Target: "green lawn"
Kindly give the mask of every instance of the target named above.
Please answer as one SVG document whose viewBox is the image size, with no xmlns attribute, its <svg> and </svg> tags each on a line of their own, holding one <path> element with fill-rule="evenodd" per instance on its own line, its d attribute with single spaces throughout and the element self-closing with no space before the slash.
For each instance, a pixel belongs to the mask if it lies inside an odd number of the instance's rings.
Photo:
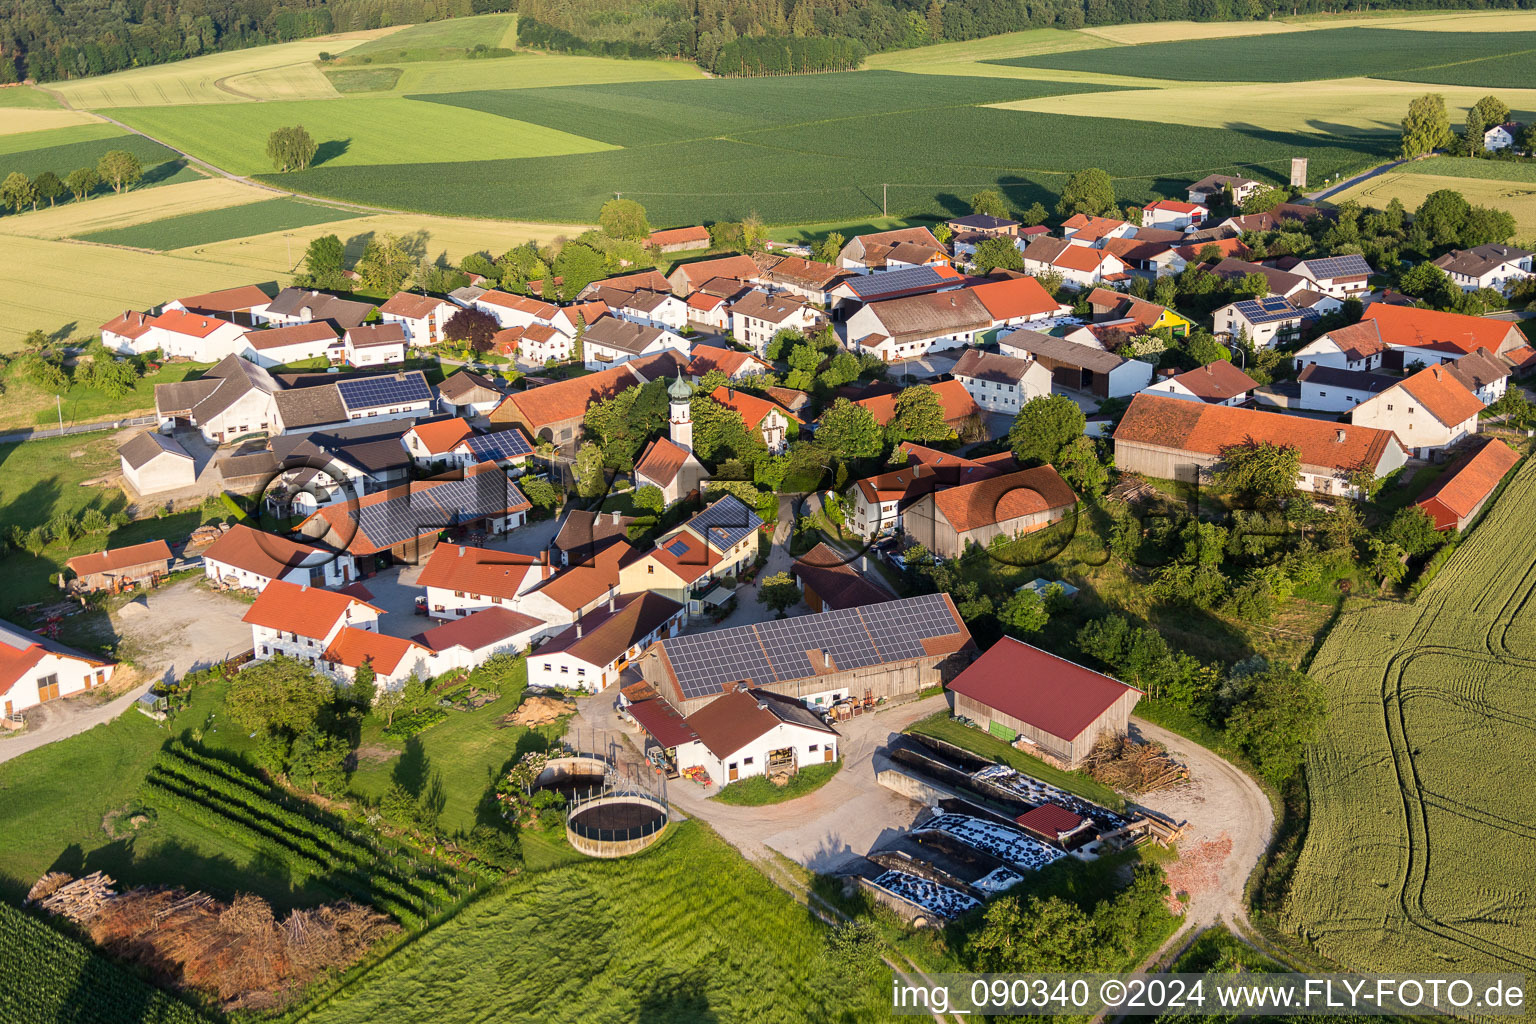
<svg viewBox="0 0 1536 1024">
<path fill-rule="evenodd" d="M 197 376 L 210 365 L 188 362 L 169 362 L 162 365 L 159 370 L 139 378 L 133 391 L 121 397 L 114 397 L 95 389 L 73 384 L 62 394 L 62 415 L 65 425 L 142 414 L 155 410 L 154 389 L 157 384 L 178 382 Z M 51 394 L 45 394 L 27 381 L 18 379 L 14 375 L 5 382 L 7 402 L 35 404 L 44 400 L 45 407 L 33 413 L 27 420 L 28 426 L 57 427 L 60 412 Z M 0 413 L 0 423 L 8 422 L 5 413 Z"/>
<path fill-rule="evenodd" d="M 555 156 L 599 152 L 612 146 L 553 127 L 533 124 L 468 109 L 428 106 L 409 98 L 391 96 L 120 109 L 105 113 L 229 171 L 243 175 L 273 171 L 265 147 L 269 132 L 284 126 L 302 124 L 319 146 L 314 165 L 331 168 L 392 164 L 434 165 L 438 162 Z M 410 130 L 428 124 L 431 130 Z"/>
<path fill-rule="evenodd" d="M 164 251 L 212 243 L 264 233 L 344 220 L 365 216 L 362 211 L 349 210 L 287 197 L 283 197 L 221 209 L 181 215 L 129 226 L 80 235 L 82 241 L 101 243 Z"/>
<path fill-rule="evenodd" d="M 1020 772 L 1117 811 L 1124 807 L 1124 800 L 1112 789 L 1079 772 L 1068 772 L 1050 765 L 980 730 L 963 724 L 952 718 L 947 710 L 939 712 L 908 727 L 907 732 L 925 735 L 948 742 L 982 756 L 1011 766 Z"/>
<path fill-rule="evenodd" d="M 474 683 L 500 693 L 498 701 L 473 712 L 450 710 L 446 719 L 404 741 L 383 734 L 384 722 L 372 716 L 363 723 L 357 769 L 350 780 L 352 792 L 376 800 L 398 781 L 419 798 L 429 791 L 441 792 L 440 824 L 447 831 L 472 829 L 482 811 L 482 799 L 498 777 L 525 752 L 549 748 L 563 733 L 563 726 L 548 726 L 533 730 L 519 726 L 502 727 L 499 720 L 516 710 L 526 684 L 526 662 L 518 657 L 510 675 L 497 679 L 482 672 Z M 431 625 L 422 619 L 423 630 Z"/>
<path fill-rule="evenodd" d="M 743 806 L 760 806 L 785 802 L 808 794 L 820 788 L 832 779 L 842 767 L 842 761 L 829 764 L 815 764 L 802 768 L 783 786 L 778 786 L 769 781 L 766 776 L 756 776 L 726 785 L 713 798 L 720 803 Z"/>
<path fill-rule="evenodd" d="M 873 957 L 845 973 L 832 968 L 823 956 L 826 929 L 701 823 L 689 821 L 669 826 L 669 835 L 648 851 L 628 859 L 583 862 L 513 878 L 501 892 L 478 901 L 343 988 L 337 996 L 305 1017 L 314 1024 L 437 1024 L 444 1021 L 544 1022 L 705 1024 L 712 1022 L 886 1021 L 889 972 Z"/>
<path fill-rule="evenodd" d="M 515 26 L 516 16 L 512 14 L 489 14 L 416 24 L 348 49 L 333 64 L 352 65 L 373 62 L 430 61 L 447 60 L 463 57 L 466 50 L 478 45 L 493 48 L 514 46 L 516 38 Z"/>
<path fill-rule="evenodd" d="M 394 67 L 377 67 L 373 68 L 359 67 L 324 71 L 326 77 L 337 91 L 344 94 L 382 92 L 392 90 L 401 77 L 402 69 Z"/>
</svg>

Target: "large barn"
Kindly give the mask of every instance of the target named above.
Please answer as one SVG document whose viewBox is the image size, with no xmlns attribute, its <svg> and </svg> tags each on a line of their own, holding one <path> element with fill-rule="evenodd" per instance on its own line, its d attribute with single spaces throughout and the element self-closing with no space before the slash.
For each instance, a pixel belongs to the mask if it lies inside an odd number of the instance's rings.
<svg viewBox="0 0 1536 1024">
<path fill-rule="evenodd" d="M 948 684 L 952 713 L 967 718 L 1006 743 L 1024 739 L 1028 751 L 1071 768 L 1078 767 L 1103 735 L 1125 735 L 1130 714 L 1143 691 L 1009 637 L 1004 637 Z"/>
<path fill-rule="evenodd" d="M 652 645 L 636 662 L 643 678 L 685 717 L 745 683 L 814 705 L 829 706 L 845 699 L 863 700 L 903 696 L 942 682 L 973 642 L 949 595 L 940 593 L 663 639 Z"/>
</svg>

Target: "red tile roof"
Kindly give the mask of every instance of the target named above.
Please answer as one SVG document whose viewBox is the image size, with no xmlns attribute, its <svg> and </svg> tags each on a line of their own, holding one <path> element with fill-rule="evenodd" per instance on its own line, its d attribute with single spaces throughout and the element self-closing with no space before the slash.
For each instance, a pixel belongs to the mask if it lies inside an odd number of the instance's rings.
<svg viewBox="0 0 1536 1024">
<path fill-rule="evenodd" d="M 550 320 L 559 314 L 559 307 L 545 301 L 495 290 L 490 290 L 480 295 L 476 301 L 498 307 L 517 311 L 541 320 Z"/>
<path fill-rule="evenodd" d="M 936 491 L 934 495 L 935 505 L 957 532 L 962 533 L 1025 516 L 1072 507 L 1078 500 L 1076 495 L 1051 466 L 1047 465 L 992 477 Z"/>
<path fill-rule="evenodd" d="M 615 598 L 612 611 L 605 607 L 593 610 L 539 647 L 535 654 L 539 656 L 563 653 L 595 666 L 608 666 L 624 657 L 627 652 L 684 610 L 684 605 L 661 594 L 647 591 Z"/>
<path fill-rule="evenodd" d="M 172 553 L 164 539 L 134 545 L 110 549 L 99 552 L 72 557 L 66 561 L 66 566 L 80 577 L 138 566 L 145 563 L 163 560 L 168 562 L 172 557 Z"/>
<path fill-rule="evenodd" d="M 760 273 L 756 262 L 748 255 L 733 255 L 680 265 L 672 271 L 672 276 L 680 276 L 688 286 L 686 290 L 692 291 L 694 286 L 714 278 L 728 278 L 741 281 L 753 280 Z M 670 286 L 663 290 L 670 290 Z"/>
<path fill-rule="evenodd" d="M 1486 318 L 1384 303 L 1374 303 L 1366 308 L 1363 319 L 1377 324 L 1383 341 L 1389 346 L 1442 348 L 1466 353 L 1478 348 L 1485 348 L 1497 354 L 1503 347 L 1524 344 L 1516 324 Z"/>
<path fill-rule="evenodd" d="M 543 620 L 502 607 L 491 607 L 474 612 L 462 618 L 452 620 L 417 635 L 414 640 L 432 650 L 440 652 L 458 646 L 470 651 L 477 651 L 543 626 Z"/>
<path fill-rule="evenodd" d="M 764 690 L 734 689 L 689 715 L 686 722 L 701 743 L 717 757 L 723 759 L 743 749 L 754 740 L 786 722 L 836 736 L 836 731 L 807 712 L 798 702 Z M 791 703 L 797 706 L 800 714 L 785 706 Z M 772 710 L 774 704 L 781 708 L 780 714 Z"/>
<path fill-rule="evenodd" d="M 146 313 L 129 310 L 103 325 L 100 329 L 103 333 L 110 333 L 131 339 L 135 339 L 147 332 L 151 328 L 153 318 Z"/>
<path fill-rule="evenodd" d="M 1113 437 L 1117 440 L 1218 457 L 1225 448 L 1251 441 L 1297 447 L 1302 465 L 1347 471 L 1363 467 L 1375 469 L 1390 445 L 1399 444 L 1391 431 L 1242 408 L 1194 402 L 1142 392 L 1134 397 Z"/>
<path fill-rule="evenodd" d="M 1258 386 L 1257 382 L 1227 360 L 1223 359 L 1177 375 L 1173 379 L 1202 400 L 1209 402 L 1222 402 L 1250 391 Z"/>
<path fill-rule="evenodd" d="M 1444 366 L 1434 364 L 1408 377 L 1397 385 L 1415 398 L 1429 413 L 1446 426 L 1453 426 L 1477 416 L 1486 406 Z"/>
<path fill-rule="evenodd" d="M 626 363 L 609 369 L 545 385 L 510 395 L 492 414 L 492 419 L 506 419 L 496 414 L 509 405 L 518 412 L 533 434 L 546 425 L 582 418 L 589 405 L 613 396 L 639 382 Z"/>
<path fill-rule="evenodd" d="M 692 583 L 721 562 L 721 553 L 715 547 L 687 530 L 681 530 L 665 538 L 642 557 L 651 559 L 685 582 Z"/>
<path fill-rule="evenodd" d="M 414 320 L 423 319 L 439 306 L 444 304 L 444 300 L 412 292 L 399 291 L 379 307 L 381 314 L 388 314 Z"/>
<path fill-rule="evenodd" d="M 1052 265 L 1083 272 L 1090 272 L 1098 269 L 1108 259 L 1117 257 L 1105 251 L 1081 245 L 1070 245 L 1054 260 Z"/>
<path fill-rule="evenodd" d="M 256 625 L 318 639 L 326 637 L 334 626 L 355 606 L 372 609 L 377 614 L 382 610 L 346 595 L 314 587 L 274 580 L 266 585 L 241 620 Z"/>
<path fill-rule="evenodd" d="M 432 454 L 443 454 L 448 452 L 472 433 L 470 426 L 462 417 L 453 417 L 448 419 L 414 424 L 409 433 L 415 434 L 427 451 Z"/>
<path fill-rule="evenodd" d="M 777 412 L 787 420 L 802 422 L 799 417 L 768 400 L 728 386 L 719 386 L 711 394 L 711 398 L 718 403 L 739 413 L 748 429 L 756 429 L 770 413 Z"/>
<path fill-rule="evenodd" d="M 708 228 L 701 226 L 694 226 L 653 231 L 648 238 L 647 245 L 660 247 L 688 243 L 696 243 L 701 246 L 708 246 L 710 239 Z"/>
<path fill-rule="evenodd" d="M 392 675 L 406 658 L 414 654 L 427 655 L 427 649 L 415 642 L 368 630 L 348 626 L 341 629 L 323 654 L 325 660 L 338 663 L 354 669 L 369 661 L 377 674 Z"/>
<path fill-rule="evenodd" d="M 1200 205 L 1182 201 L 1164 199 L 1154 201 L 1145 205 L 1142 210 L 1149 211 L 1164 210 L 1177 213 L 1191 214 L 1197 211 L 1204 212 L 1206 208 Z"/>
<path fill-rule="evenodd" d="M 689 376 L 702 377 L 713 369 L 718 369 L 730 376 L 734 376 L 745 370 L 752 372 L 773 370 L 771 366 L 751 353 L 704 345 L 698 345 L 693 349 L 691 361 L 686 371 Z"/>
<path fill-rule="evenodd" d="M 970 416 L 979 413 L 979 408 L 972 397 L 958 380 L 950 380 L 931 385 L 931 390 L 937 394 L 947 423 L 954 428 Z M 879 425 L 884 426 L 894 417 L 898 392 L 859 400 L 854 403 L 867 409 L 871 412 Z"/>
<path fill-rule="evenodd" d="M 583 608 L 618 588 L 620 566 L 629 562 L 634 554 L 632 547 L 626 541 L 618 540 L 596 552 L 589 561 L 568 566 L 534 589 L 565 608 L 573 611 Z"/>
<path fill-rule="evenodd" d="M 1459 460 L 1426 491 L 1416 503 L 1434 519 L 1437 531 L 1458 528 L 1490 495 L 1521 457 L 1500 440 L 1492 438 L 1475 453 Z"/>
<path fill-rule="evenodd" d="M 335 329 L 328 321 L 314 321 L 309 323 L 247 331 L 243 339 L 259 352 L 292 345 L 319 342 L 333 342 L 338 336 Z"/>
<path fill-rule="evenodd" d="M 439 544 L 432 552 L 417 579 L 416 586 L 441 588 L 486 597 L 514 598 L 527 583 L 541 579 L 548 574 L 548 567 L 534 556 L 506 551 L 462 545 Z"/>
<path fill-rule="evenodd" d="M 197 338 L 207 338 L 222 327 L 229 325 L 229 321 L 224 321 L 212 316 L 175 309 L 165 311 L 150 322 L 152 326 L 174 333 Z"/>
<path fill-rule="evenodd" d="M 690 453 L 667 438 L 659 438 L 649 444 L 635 465 L 634 472 L 637 481 L 643 480 L 664 487 L 673 481 L 685 463 Z"/>
<path fill-rule="evenodd" d="M 242 569 L 270 579 L 278 577 L 303 563 L 312 556 L 323 553 L 322 549 L 250 528 L 242 524 L 235 524 L 218 538 L 204 553 L 204 558 Z"/>
<path fill-rule="evenodd" d="M 634 702 L 628 706 L 627 711 L 644 730 L 648 733 L 664 748 L 672 748 L 698 740 L 697 736 L 684 719 L 665 699 L 655 698 Z"/>
<path fill-rule="evenodd" d="M 180 304 L 190 310 L 208 312 L 231 312 L 244 311 L 269 304 L 272 298 L 256 285 L 246 285 L 182 298 L 178 300 Z"/>
<path fill-rule="evenodd" d="M 949 689 L 1068 742 L 1083 733 L 1127 693 L 1141 694 L 1136 688 L 1018 640 L 1005 636 L 950 682 Z"/>
<path fill-rule="evenodd" d="M 1325 336 L 1335 344 L 1349 361 L 1358 361 L 1385 351 L 1387 347 L 1375 320 L 1363 320 L 1357 323 L 1329 331 Z"/>
<path fill-rule="evenodd" d="M 1080 213 L 1074 215 L 1063 223 L 1063 231 L 1074 230 L 1072 238 L 1086 241 L 1102 238 L 1117 230 L 1126 226 L 1128 222 L 1112 218 L 1090 216 Z"/>
<path fill-rule="evenodd" d="M 1053 313 L 1061 306 L 1034 277 L 1021 277 L 981 284 L 970 289 L 996 321 L 1002 321 Z"/>
<path fill-rule="evenodd" d="M 1016 817 L 1015 821 L 1019 826 L 1038 835 L 1057 840 L 1064 838 L 1083 826 L 1086 819 L 1054 803 L 1044 803 Z"/>
</svg>

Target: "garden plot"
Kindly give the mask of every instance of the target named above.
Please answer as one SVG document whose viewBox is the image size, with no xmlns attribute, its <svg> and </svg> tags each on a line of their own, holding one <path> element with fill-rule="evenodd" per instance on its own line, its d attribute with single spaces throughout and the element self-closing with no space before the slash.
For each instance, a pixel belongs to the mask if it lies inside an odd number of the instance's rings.
<svg viewBox="0 0 1536 1024">
<path fill-rule="evenodd" d="M 921 877 L 894 870 L 888 870 L 873 881 L 875 885 L 947 919 L 954 919 L 980 905 L 979 901 L 956 890 Z"/>
<path fill-rule="evenodd" d="M 1024 870 L 1037 870 L 1065 856 L 1064 852 L 1031 838 L 1022 831 L 978 818 L 960 814 L 944 813 L 917 827 L 914 831 L 941 831 L 979 850 Z"/>
<path fill-rule="evenodd" d="M 994 764 L 974 772 L 972 778 L 1009 792 L 1034 805 L 1054 803 L 1082 817 L 1092 819 L 1102 831 L 1111 831 L 1125 826 L 1129 822 L 1121 816 L 1101 806 L 1082 799 L 1032 777 L 1021 773 L 1006 765 Z"/>
<path fill-rule="evenodd" d="M 978 890 L 993 895 L 1006 891 L 1023 880 L 1023 876 L 1007 867 L 998 867 L 983 877 L 970 884 Z"/>
</svg>

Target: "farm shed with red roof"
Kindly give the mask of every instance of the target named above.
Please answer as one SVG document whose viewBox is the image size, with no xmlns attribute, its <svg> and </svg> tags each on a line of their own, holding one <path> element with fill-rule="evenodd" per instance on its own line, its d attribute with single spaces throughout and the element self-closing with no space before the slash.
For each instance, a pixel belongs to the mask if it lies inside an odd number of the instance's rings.
<svg viewBox="0 0 1536 1024">
<path fill-rule="evenodd" d="M 1520 460 L 1520 456 L 1499 439 L 1491 439 L 1473 454 L 1458 460 L 1415 503 L 1434 519 L 1436 530 L 1462 530 L 1481 510 L 1507 474 Z"/>
<path fill-rule="evenodd" d="M 952 713 L 965 717 L 998 738 L 1010 743 L 1023 738 L 1026 751 L 1073 768 L 1078 767 L 1103 735 L 1125 735 L 1130 714 L 1142 694 L 1141 690 L 1015 639 L 1005 636 L 948 684 Z"/>
</svg>

